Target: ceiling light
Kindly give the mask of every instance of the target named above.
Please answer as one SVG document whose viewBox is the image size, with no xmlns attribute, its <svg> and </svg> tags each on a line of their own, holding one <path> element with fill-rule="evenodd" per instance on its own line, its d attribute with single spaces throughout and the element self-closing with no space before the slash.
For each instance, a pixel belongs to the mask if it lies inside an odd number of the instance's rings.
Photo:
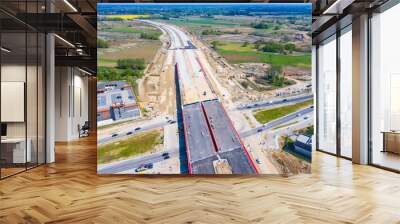
<svg viewBox="0 0 400 224">
<path fill-rule="evenodd" d="M 67 1 L 69 0 L 64 0 L 64 3 L 68 5 L 74 12 L 78 12 L 78 10 L 69 2 Z"/>
<path fill-rule="evenodd" d="M 326 15 L 327 14 L 336 14 L 336 15 L 344 13 L 343 12 L 343 10 L 353 3 L 356 0 L 336 0 L 333 4 L 326 9 L 322 14 Z"/>
<path fill-rule="evenodd" d="M 82 69 L 78 67 L 78 71 L 79 70 L 84 73 L 90 76 L 93 75 L 87 71 Z"/>
<path fill-rule="evenodd" d="M 3 51 L 7 53 L 10 53 L 12 51 L 6 48 L 2 47 L 0 48 L 2 52 Z"/>
<path fill-rule="evenodd" d="M 56 34 L 54 34 L 55 36 L 56 37 L 65 43 L 73 48 L 75 48 L 75 45 L 74 45 L 70 42 L 60 36 Z"/>
</svg>

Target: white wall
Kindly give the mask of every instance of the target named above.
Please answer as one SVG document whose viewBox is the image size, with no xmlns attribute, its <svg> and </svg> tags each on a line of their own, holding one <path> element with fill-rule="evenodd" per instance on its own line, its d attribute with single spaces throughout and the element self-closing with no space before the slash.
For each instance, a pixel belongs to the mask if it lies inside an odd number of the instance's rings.
<svg viewBox="0 0 400 224">
<path fill-rule="evenodd" d="M 56 67 L 56 80 L 55 84 L 56 88 L 55 95 L 55 141 L 69 141 L 79 138 L 78 125 L 83 125 L 88 119 L 88 78 L 81 72 L 75 68 L 69 67 Z"/>
</svg>

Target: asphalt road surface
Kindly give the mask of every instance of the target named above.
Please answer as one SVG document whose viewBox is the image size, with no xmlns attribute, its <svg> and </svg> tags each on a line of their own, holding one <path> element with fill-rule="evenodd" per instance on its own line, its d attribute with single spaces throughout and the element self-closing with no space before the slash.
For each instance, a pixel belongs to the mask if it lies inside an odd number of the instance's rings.
<svg viewBox="0 0 400 224">
<path fill-rule="evenodd" d="M 292 103 L 313 99 L 314 96 L 312 95 L 306 95 L 304 96 L 298 96 L 282 99 L 275 100 L 269 101 L 255 102 L 246 104 L 246 105 L 239 106 L 235 109 L 240 111 L 243 110 L 251 110 L 273 106 L 283 104 L 287 104 Z"/>
<path fill-rule="evenodd" d="M 311 106 L 304 109 L 297 111 L 293 113 L 277 119 L 270 122 L 259 127 L 254 128 L 244 132 L 240 133 L 240 136 L 243 138 L 250 136 L 269 129 L 273 128 L 288 122 L 299 117 L 309 113 L 313 112 L 314 109 L 313 106 Z"/>
<path fill-rule="evenodd" d="M 134 158 L 121 161 L 110 164 L 103 165 L 99 165 L 97 170 L 99 174 L 114 174 L 132 169 L 133 173 L 135 169 L 144 164 L 151 163 L 153 164 L 164 160 L 163 153 L 169 153 L 170 158 L 178 156 L 179 151 L 177 147 L 176 149 L 168 151 L 163 151 L 143 156 L 134 157 Z"/>
<path fill-rule="evenodd" d="M 131 136 L 140 132 L 147 131 L 153 129 L 160 128 L 170 124 L 167 120 L 163 121 L 160 121 L 149 124 L 136 127 L 127 128 L 122 131 L 117 132 L 112 134 L 112 135 L 100 139 L 99 138 L 97 142 L 99 146 L 99 144 L 103 144 L 108 142 L 117 140 L 124 137 Z M 140 127 L 140 129 L 136 130 L 138 127 Z M 118 135 L 115 136 L 115 133 L 116 134 Z M 127 134 L 130 133 L 129 135 Z"/>
</svg>

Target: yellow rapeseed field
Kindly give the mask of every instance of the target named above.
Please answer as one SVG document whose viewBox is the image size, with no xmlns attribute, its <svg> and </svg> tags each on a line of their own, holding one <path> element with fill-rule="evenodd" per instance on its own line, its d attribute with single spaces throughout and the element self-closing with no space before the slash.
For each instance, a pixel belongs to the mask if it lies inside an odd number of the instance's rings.
<svg viewBox="0 0 400 224">
<path fill-rule="evenodd" d="M 114 18 L 129 19 L 147 18 L 151 17 L 149 16 L 151 15 L 139 14 L 134 14 L 132 15 L 112 15 L 108 16 L 108 18 L 112 18 L 112 19 Z"/>
</svg>

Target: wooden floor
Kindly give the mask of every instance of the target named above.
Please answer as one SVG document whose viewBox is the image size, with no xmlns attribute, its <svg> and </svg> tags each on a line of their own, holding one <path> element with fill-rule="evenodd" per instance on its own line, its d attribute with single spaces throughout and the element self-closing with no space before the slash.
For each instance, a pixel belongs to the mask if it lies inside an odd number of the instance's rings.
<svg viewBox="0 0 400 224">
<path fill-rule="evenodd" d="M 176 177 L 160 176 L 146 177 L 124 176 L 96 176 L 96 143 L 94 138 L 88 138 L 80 142 L 57 146 L 57 163 L 40 167 L 0 181 L 0 223 L 149 223 L 301 223 L 400 223 L 400 175 L 372 167 L 353 165 L 347 160 L 340 159 L 321 153 L 314 153 L 313 170 L 312 175 L 300 175 L 287 178 L 277 176 L 195 177 Z"/>
</svg>

